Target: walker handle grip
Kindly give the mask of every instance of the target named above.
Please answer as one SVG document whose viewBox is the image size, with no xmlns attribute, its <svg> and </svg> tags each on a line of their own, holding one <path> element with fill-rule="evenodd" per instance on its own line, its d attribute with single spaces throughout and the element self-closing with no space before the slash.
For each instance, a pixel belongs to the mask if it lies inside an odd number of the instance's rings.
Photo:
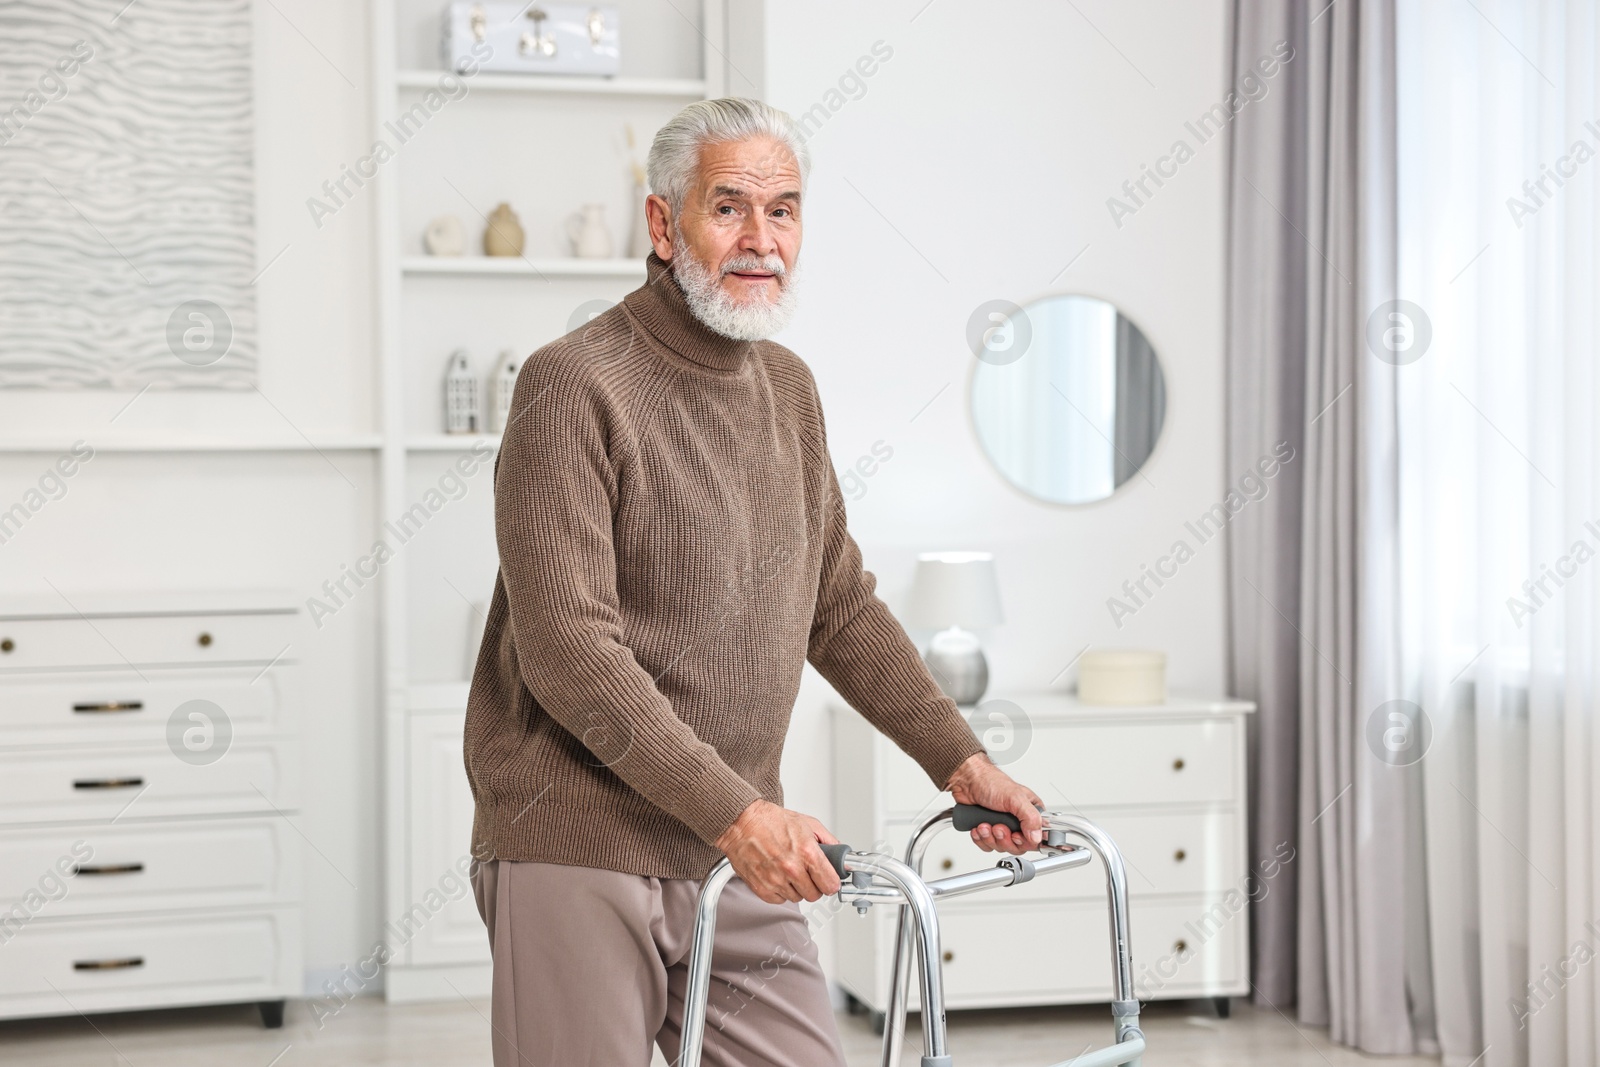
<svg viewBox="0 0 1600 1067">
<path fill-rule="evenodd" d="M 820 844 L 820 848 L 840 878 L 845 879 L 847 875 L 844 865 L 845 854 L 851 850 L 847 844 L 839 844 Z"/>
<path fill-rule="evenodd" d="M 957 803 L 953 808 L 952 823 L 954 829 L 963 832 L 971 831 L 981 824 L 1003 826 L 1014 832 L 1021 832 L 1021 822 L 1014 814 L 981 806 Z"/>
</svg>

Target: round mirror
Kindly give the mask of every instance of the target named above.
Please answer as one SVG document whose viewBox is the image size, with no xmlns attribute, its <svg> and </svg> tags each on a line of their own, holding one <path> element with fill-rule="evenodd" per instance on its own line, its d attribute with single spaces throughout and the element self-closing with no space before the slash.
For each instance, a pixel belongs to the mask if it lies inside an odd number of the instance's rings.
<svg viewBox="0 0 1600 1067">
<path fill-rule="evenodd" d="M 971 387 L 972 417 L 983 452 L 1007 480 L 1027 494 L 1055 504 L 1080 504 L 1104 499 L 1137 474 L 1154 449 L 1164 421 L 1166 402 L 1164 377 L 1155 352 L 1141 331 L 1111 303 L 1095 297 L 1068 294 L 1043 297 L 1021 308 L 999 300 L 983 306 L 974 315 L 968 336 L 978 360 Z"/>
</svg>

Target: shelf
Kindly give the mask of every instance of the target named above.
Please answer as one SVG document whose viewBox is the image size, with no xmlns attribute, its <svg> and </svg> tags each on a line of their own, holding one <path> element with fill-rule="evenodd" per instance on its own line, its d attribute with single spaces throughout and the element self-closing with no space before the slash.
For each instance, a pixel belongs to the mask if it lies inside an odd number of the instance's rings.
<svg viewBox="0 0 1600 1067">
<path fill-rule="evenodd" d="M 382 446 L 379 435 L 350 435 L 311 441 L 301 439 L 202 438 L 179 436 L 170 436 L 116 440 L 95 439 L 89 443 L 96 453 L 188 453 L 314 452 L 375 450 Z M 73 446 L 71 441 L 32 439 L 10 441 L 0 440 L 0 453 L 71 453 Z"/>
<path fill-rule="evenodd" d="M 271 588 L 180 588 L 110 590 L 102 589 L 77 590 L 69 588 L 69 592 L 12 592 L 7 594 L 2 617 L 6 620 L 217 615 L 292 614 L 300 610 L 301 602 L 292 590 Z"/>
<path fill-rule="evenodd" d="M 439 711 L 459 712 L 465 709 L 470 688 L 470 681 L 448 681 L 444 682 L 413 682 L 407 686 L 407 708 L 416 712 Z"/>
<path fill-rule="evenodd" d="M 499 92 L 587 94 L 621 96 L 649 96 L 688 99 L 705 98 L 706 82 L 696 79 L 682 79 L 576 76 L 494 73 L 483 72 L 469 77 L 459 76 L 470 92 L 476 90 Z M 440 77 L 450 72 L 440 70 L 404 70 L 396 73 L 396 83 L 400 90 L 422 90 L 439 88 Z"/>
<path fill-rule="evenodd" d="M 408 256 L 401 259 L 401 270 L 407 275 L 520 275 L 553 277 L 583 277 L 606 276 L 643 278 L 646 272 L 643 260 L 611 259 L 542 258 L 471 256 Z"/>
<path fill-rule="evenodd" d="M 486 443 L 493 448 L 499 448 L 501 439 L 499 434 L 439 434 L 408 438 L 405 447 L 410 452 L 460 452 L 469 451 L 481 443 Z"/>
</svg>

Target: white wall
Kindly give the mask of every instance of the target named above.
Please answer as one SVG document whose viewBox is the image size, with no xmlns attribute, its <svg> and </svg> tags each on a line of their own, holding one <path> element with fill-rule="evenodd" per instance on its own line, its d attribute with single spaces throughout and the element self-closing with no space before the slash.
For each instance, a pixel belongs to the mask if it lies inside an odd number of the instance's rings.
<svg viewBox="0 0 1600 1067">
<path fill-rule="evenodd" d="M 1168 650 L 1173 688 L 1216 693 L 1222 688 L 1222 551 L 1212 543 L 1119 633 L 1104 601 L 1222 494 L 1222 214 L 1225 145 L 1213 141 L 1119 231 L 1103 203 L 1222 94 L 1225 48 L 1223 0 L 1011 4 L 991 12 L 942 0 L 866 5 L 818 0 L 803 6 L 768 6 L 758 61 L 735 61 L 779 107 L 809 109 L 879 39 L 894 53 L 813 137 L 816 168 L 808 200 L 803 313 L 785 340 L 812 363 L 822 387 L 836 465 L 843 468 L 881 439 L 895 450 L 849 515 L 890 603 L 898 606 L 916 551 L 968 546 L 998 553 L 1009 622 L 988 640 L 996 690 L 1069 685 L 1063 669 L 1084 644 L 1143 644 Z M 103 443 L 160 432 L 236 438 L 374 433 L 370 203 L 363 196 L 317 230 L 304 201 L 370 146 L 367 5 L 278 0 L 256 5 L 259 250 L 259 296 L 261 395 L 146 393 L 111 424 L 129 394 L 0 393 L 0 442 L 22 438 Z M 369 543 L 376 468 L 369 452 L 100 456 L 0 551 L 0 585 L 5 591 L 230 584 L 284 586 L 307 596 Z M 1027 298 L 1061 289 L 1107 296 L 1138 322 L 1161 354 L 1169 383 L 1169 421 L 1146 475 L 1102 505 L 1064 509 L 1034 503 L 1006 486 L 980 456 L 965 411 L 971 357 L 962 338 L 968 315 L 982 300 Z M 298 825 L 316 849 L 307 851 L 307 966 L 314 972 L 362 957 L 378 933 L 379 863 L 376 595 L 368 595 L 305 639 L 307 802 Z M 813 678 L 802 696 L 786 766 L 791 805 L 830 816 L 823 687 Z M 16 500 L 54 455 L 0 452 L 0 503 Z"/>
<path fill-rule="evenodd" d="M 304 598 L 371 544 L 376 467 L 371 451 L 121 454 L 109 450 L 118 441 L 180 436 L 228 439 L 324 437 L 375 433 L 370 206 L 359 202 L 316 229 L 304 201 L 369 146 L 369 25 L 364 4 L 276 0 L 255 6 L 257 233 L 259 266 L 278 258 L 258 281 L 260 393 L 147 392 L 127 407 L 134 394 L 102 392 L 0 392 L 0 508 L 10 507 L 54 459 L 56 453 L 5 451 L 17 439 L 68 444 L 81 437 L 99 452 L 68 484 L 67 496 L 44 507 L 0 551 L 0 591 L 76 590 L 224 586 L 289 588 Z M 378 928 L 379 875 L 376 596 L 370 589 L 319 631 L 307 627 L 291 653 L 304 663 L 305 805 L 295 824 L 314 847 L 305 850 L 307 968 L 334 968 L 369 951 Z"/>
<path fill-rule="evenodd" d="M 1208 142 L 1133 216 L 1115 226 L 1105 202 L 1181 137 L 1196 143 L 1183 126 L 1223 96 L 1227 55 L 1225 2 L 1017 2 L 992 11 L 937 0 L 868 5 L 819 0 L 800 9 L 767 5 L 759 58 L 730 54 L 733 86 L 764 80 L 764 98 L 797 116 L 822 101 L 878 40 L 893 53 L 810 137 L 814 171 L 806 199 L 802 311 L 783 339 L 812 365 L 822 391 L 835 466 L 842 471 L 881 440 L 894 449 L 848 514 L 885 599 L 900 607 L 917 551 L 979 548 L 996 552 L 1007 622 L 987 637 L 994 693 L 1072 687 L 1069 663 L 1087 644 L 1164 648 L 1172 690 L 1219 695 L 1224 683 L 1224 556 L 1220 540 L 1207 544 L 1119 631 L 1105 601 L 1185 533 L 1182 525 L 1221 499 L 1223 489 L 1223 218 L 1226 142 Z M 1034 502 L 1005 483 L 980 453 L 967 411 L 973 356 L 963 340 L 968 317 L 980 303 L 997 297 L 1020 303 L 1058 290 L 1093 294 L 1111 300 L 1142 328 L 1160 355 L 1168 383 L 1168 421 L 1145 473 L 1096 506 L 1062 507 Z M 824 683 L 814 677 L 798 710 L 784 769 L 790 806 L 830 817 Z"/>
</svg>

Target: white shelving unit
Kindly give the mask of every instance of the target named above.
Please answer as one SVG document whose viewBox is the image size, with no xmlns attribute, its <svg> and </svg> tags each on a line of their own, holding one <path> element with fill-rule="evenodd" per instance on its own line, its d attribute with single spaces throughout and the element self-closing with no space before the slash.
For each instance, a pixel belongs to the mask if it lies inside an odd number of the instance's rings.
<svg viewBox="0 0 1600 1067">
<path fill-rule="evenodd" d="M 564 219 L 585 203 L 602 203 L 617 247 L 625 250 L 634 220 L 630 156 L 640 161 L 659 125 L 690 100 L 721 95 L 726 81 L 727 0 L 665 5 L 658 0 L 615 0 L 622 12 L 622 72 L 612 79 L 478 73 L 399 144 L 391 124 L 439 82 L 438 37 L 443 0 L 372 0 L 374 135 L 395 150 L 376 175 L 376 262 L 381 401 L 379 532 L 395 555 L 384 571 L 383 633 L 385 886 L 382 935 L 392 951 L 385 987 L 390 1001 L 447 999 L 489 991 L 488 943 L 471 894 L 451 893 L 468 866 L 472 809 L 460 750 L 476 603 L 489 600 L 497 568 L 492 505 L 492 463 L 497 435 L 444 435 L 440 390 L 446 357 L 465 347 L 484 379 L 503 350 L 522 356 L 569 330 L 574 316 L 619 299 L 645 278 L 642 260 L 579 260 L 565 255 Z M 523 257 L 489 259 L 476 242 L 488 214 L 502 201 L 512 204 L 528 237 Z M 467 256 L 426 257 L 420 236 L 431 217 L 455 213 L 473 234 Z"/>
<path fill-rule="evenodd" d="M 676 97 L 687 101 L 705 97 L 707 82 L 702 79 L 635 78 L 623 77 L 605 78 L 546 76 L 533 79 L 524 76 L 486 73 L 474 77 L 473 87 L 494 91 L 520 93 L 564 93 Z M 437 86 L 440 72 L 436 70 L 406 70 L 396 73 L 395 82 L 400 89 L 428 90 Z"/>
<path fill-rule="evenodd" d="M 464 256 L 458 257 L 408 256 L 402 259 L 401 270 L 408 276 L 435 274 L 448 275 L 543 275 L 561 277 L 605 277 L 610 276 L 643 279 L 646 274 L 643 261 L 628 259 L 585 260 L 573 258 L 564 259 L 558 258 L 528 259 L 521 257 Z"/>
<path fill-rule="evenodd" d="M 483 434 L 440 434 L 408 438 L 405 447 L 412 452 L 466 452 L 481 444 L 497 450 L 500 442 L 499 435 Z"/>
<path fill-rule="evenodd" d="M 371 451 L 381 448 L 381 436 L 361 434 L 319 439 L 300 438 L 232 438 L 206 437 L 179 433 L 155 435 L 131 435 L 125 438 L 96 438 L 92 445 L 96 453 L 238 453 Z M 0 442 L 0 453 L 38 453 L 61 455 L 71 451 L 74 442 L 63 438 L 20 438 Z"/>
</svg>

